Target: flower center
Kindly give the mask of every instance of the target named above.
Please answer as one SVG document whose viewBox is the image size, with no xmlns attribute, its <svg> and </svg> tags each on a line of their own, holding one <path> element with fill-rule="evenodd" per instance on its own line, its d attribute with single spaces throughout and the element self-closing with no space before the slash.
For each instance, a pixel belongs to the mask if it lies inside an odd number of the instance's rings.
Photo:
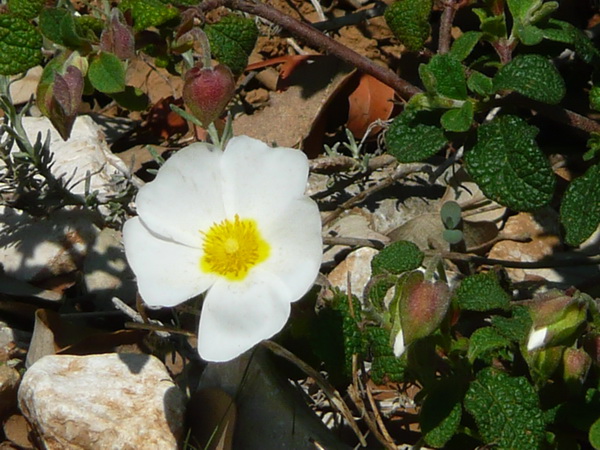
<svg viewBox="0 0 600 450">
<path fill-rule="evenodd" d="M 252 268 L 264 261 L 268 258 L 270 251 L 269 245 L 262 237 L 254 220 L 250 219 L 240 219 L 237 214 L 233 220 L 224 220 L 219 223 L 215 223 L 204 235 L 203 249 L 204 253 L 200 261 L 200 267 L 202 271 L 219 275 L 224 277 L 231 281 L 239 281 L 244 279 Z"/>
</svg>

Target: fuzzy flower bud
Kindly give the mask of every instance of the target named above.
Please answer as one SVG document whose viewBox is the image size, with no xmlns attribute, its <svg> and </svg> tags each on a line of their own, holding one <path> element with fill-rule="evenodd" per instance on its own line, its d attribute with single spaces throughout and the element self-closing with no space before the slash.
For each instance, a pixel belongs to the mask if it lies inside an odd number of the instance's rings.
<svg viewBox="0 0 600 450">
<path fill-rule="evenodd" d="M 571 348 L 567 348 L 563 354 L 563 378 L 569 389 L 575 393 L 579 391 L 586 379 L 587 375 L 592 363 L 592 359 L 583 349 Z"/>
<path fill-rule="evenodd" d="M 190 112 L 200 121 L 203 127 L 208 127 L 213 121 L 219 117 L 233 96 L 235 91 L 235 81 L 232 73 L 228 67 L 219 64 L 214 67 L 205 68 L 200 65 L 195 66 L 186 73 L 184 77 L 183 97 L 185 105 L 189 108 Z"/>
<path fill-rule="evenodd" d="M 102 32 L 100 43 L 100 47 L 103 51 L 115 54 L 119 58 L 124 60 L 132 58 L 135 54 L 135 42 L 132 29 L 125 23 L 122 14 L 117 8 L 113 8 L 111 12 L 109 21 L 106 28 Z"/>
</svg>

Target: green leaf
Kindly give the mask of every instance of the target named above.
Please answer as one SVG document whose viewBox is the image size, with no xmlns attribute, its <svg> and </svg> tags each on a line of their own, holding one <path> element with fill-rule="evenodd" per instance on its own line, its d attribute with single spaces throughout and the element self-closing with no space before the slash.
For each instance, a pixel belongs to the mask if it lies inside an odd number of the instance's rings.
<svg viewBox="0 0 600 450">
<path fill-rule="evenodd" d="M 441 116 L 441 124 L 444 129 L 451 132 L 464 132 L 469 130 L 473 121 L 474 111 L 473 105 L 470 101 L 466 101 L 461 107 L 448 110 Z"/>
<path fill-rule="evenodd" d="M 79 51 L 83 53 L 89 53 L 91 50 L 91 42 L 86 35 L 86 31 L 82 28 L 76 19 L 76 17 L 70 14 L 65 14 L 60 21 L 60 28 L 61 38 L 63 45 L 71 49 Z"/>
<path fill-rule="evenodd" d="M 8 9 L 11 13 L 24 19 L 29 20 L 37 17 L 45 4 L 45 0 L 8 0 Z"/>
<path fill-rule="evenodd" d="M 119 5 L 119 9 L 124 12 L 130 9 L 134 24 L 134 29 L 136 32 L 144 30 L 151 27 L 158 27 L 173 19 L 177 18 L 180 15 L 177 9 L 170 5 L 166 5 L 159 0 L 123 0 Z"/>
<path fill-rule="evenodd" d="M 589 96 L 589 100 L 590 108 L 596 110 L 596 111 L 600 111 L 600 86 L 594 86 L 590 89 Z"/>
<path fill-rule="evenodd" d="M 478 374 L 476 380 L 471 383 L 464 400 L 464 405 L 466 409 L 474 418 L 481 436 L 486 444 L 493 444 L 501 448 L 529 450 L 539 448 L 545 432 L 545 423 L 543 413 L 540 408 L 537 394 L 525 377 L 511 377 L 504 373 L 498 372 L 491 368 L 486 368 Z"/>
<path fill-rule="evenodd" d="M 256 44 L 258 33 L 254 20 L 241 17 L 237 15 L 228 15 L 220 20 L 218 23 L 207 25 L 204 30 L 209 40 L 214 57 L 221 63 L 229 67 L 235 76 L 242 73 L 247 64 L 249 55 L 251 54 Z"/>
<path fill-rule="evenodd" d="M 372 274 L 377 275 L 386 273 L 397 274 L 417 269 L 423 261 L 424 255 L 418 247 L 414 243 L 407 241 L 398 241 L 390 244 L 380 251 L 371 261 Z"/>
<path fill-rule="evenodd" d="M 458 244 L 460 242 L 464 240 L 464 235 L 462 231 L 460 230 L 453 230 L 445 229 L 442 234 L 443 239 L 447 242 L 452 245 Z"/>
<path fill-rule="evenodd" d="M 526 21 L 529 16 L 533 10 L 537 9 L 542 2 L 542 0 L 507 0 L 510 12 L 515 20 Z"/>
<path fill-rule="evenodd" d="M 462 417 L 462 397 L 465 391 L 457 388 L 461 384 L 461 380 L 449 379 L 444 379 L 429 392 L 423 404 L 419 418 L 424 439 L 427 445 L 436 448 L 442 448 L 454 435 L 457 431 Z"/>
<path fill-rule="evenodd" d="M 472 31 L 467 31 L 454 41 L 450 50 L 450 55 L 458 61 L 462 61 L 467 58 L 481 38 L 483 34 L 482 32 Z"/>
<path fill-rule="evenodd" d="M 499 283 L 495 272 L 489 272 L 469 276 L 462 281 L 459 286 L 454 295 L 454 301 L 460 309 L 479 311 L 484 311 L 509 307 L 510 298 L 509 294 L 504 291 Z"/>
<path fill-rule="evenodd" d="M 597 450 L 600 449 L 600 418 L 598 418 L 592 425 L 589 430 L 589 441 L 593 448 Z"/>
<path fill-rule="evenodd" d="M 475 93 L 484 97 L 488 97 L 494 93 L 493 82 L 491 78 L 481 73 L 482 72 L 473 71 L 467 81 L 467 85 L 469 89 Z"/>
<path fill-rule="evenodd" d="M 410 111 L 405 111 L 394 119 L 392 123 L 385 133 L 385 141 L 388 153 L 394 156 L 399 161 L 404 163 L 422 161 L 432 156 L 442 149 L 446 143 L 446 139 L 441 128 L 435 125 L 431 125 L 420 119 L 426 115 L 423 113 L 417 113 Z"/>
<path fill-rule="evenodd" d="M 477 143 L 467 154 L 465 158 L 467 170 L 488 198 L 517 211 L 531 211 L 548 204 L 554 192 L 555 179 L 549 163 L 535 142 L 535 137 L 538 132 L 537 128 L 529 125 L 522 119 L 516 116 L 507 115 L 498 117 L 491 121 L 480 126 L 477 131 Z"/>
<path fill-rule="evenodd" d="M 483 33 L 483 37 L 488 40 L 493 42 L 501 38 L 505 38 L 507 33 L 506 30 L 506 21 L 504 13 L 497 15 L 491 14 L 488 9 L 480 8 L 474 8 L 473 11 L 478 17 L 480 21 L 480 28 Z"/>
<path fill-rule="evenodd" d="M 429 94 L 436 94 L 445 97 L 458 100 L 464 100 L 467 98 L 466 81 L 466 77 L 464 68 L 460 61 L 449 54 L 437 55 L 433 57 L 427 65 L 423 64 L 419 66 L 419 75 Z"/>
<path fill-rule="evenodd" d="M 88 76 L 91 83 L 98 91 L 109 94 L 121 92 L 125 90 L 125 69 L 124 65 L 114 54 L 101 52 L 99 56 L 92 61 L 89 67 Z"/>
<path fill-rule="evenodd" d="M 600 223 L 600 165 L 596 165 L 589 168 L 584 175 L 571 182 L 565 193 L 560 210 L 561 221 L 565 228 L 566 232 L 565 241 L 570 245 L 575 246 L 579 245 L 587 239 L 598 227 Z"/>
<path fill-rule="evenodd" d="M 453 201 L 446 201 L 442 206 L 440 210 L 440 216 L 442 221 L 444 225 L 447 229 L 455 229 L 460 223 L 462 219 L 462 208 L 457 202 Z"/>
<path fill-rule="evenodd" d="M 512 308 L 512 316 L 509 318 L 495 315 L 491 319 L 492 326 L 503 336 L 508 339 L 521 343 L 527 339 L 532 326 L 532 320 L 527 308 L 522 306 L 517 306 Z"/>
<path fill-rule="evenodd" d="M 585 62 L 589 64 L 598 62 L 600 55 L 600 51 L 583 31 L 567 22 L 554 19 L 549 19 L 548 26 L 543 30 L 545 38 L 554 41 L 568 44 L 572 46 L 579 57 Z"/>
<path fill-rule="evenodd" d="M 69 13 L 66 9 L 52 8 L 46 8 L 41 11 L 39 19 L 39 24 L 40 30 L 45 37 L 59 45 L 65 46 L 62 35 L 61 28 L 61 22 L 65 16 L 69 15 Z"/>
<path fill-rule="evenodd" d="M 533 25 L 528 25 L 524 26 L 518 22 L 513 29 L 514 34 L 518 37 L 521 42 L 525 45 L 531 46 L 539 44 L 544 38 L 543 30 Z"/>
<path fill-rule="evenodd" d="M 387 381 L 398 382 L 404 381 L 407 364 L 407 358 L 396 358 L 393 353 L 393 350 L 390 344 L 390 331 L 384 328 L 371 326 L 366 329 L 366 334 L 369 345 L 370 351 L 373 356 L 371 367 L 369 374 L 373 381 L 379 385 Z"/>
<path fill-rule="evenodd" d="M 121 106 L 131 111 L 141 111 L 145 110 L 148 106 L 149 102 L 149 98 L 147 94 L 142 91 L 141 89 L 130 86 L 126 86 L 122 92 L 118 92 L 111 94 L 111 97 Z"/>
<path fill-rule="evenodd" d="M 42 59 L 42 37 L 37 30 L 27 21 L 19 17 L 7 14 L 0 14 L 0 75 L 12 75 L 19 74 L 41 63 Z"/>
<path fill-rule="evenodd" d="M 535 54 L 528 54 L 518 56 L 500 69 L 493 80 L 495 91 L 504 90 L 513 90 L 525 96 L 538 101 L 550 104 L 558 104 L 564 96 L 566 91 L 564 81 L 554 66 L 545 57 Z"/>
<path fill-rule="evenodd" d="M 417 51 L 422 49 L 430 33 L 429 16 L 433 4 L 432 0 L 397 0 L 386 9 L 384 16 L 388 26 L 401 43 L 410 51 Z"/>
<path fill-rule="evenodd" d="M 480 356 L 490 351 L 510 346 L 511 341 L 502 335 L 495 329 L 491 327 L 484 327 L 476 330 L 471 336 L 469 342 L 469 348 L 467 354 L 468 359 L 472 363 Z"/>
</svg>

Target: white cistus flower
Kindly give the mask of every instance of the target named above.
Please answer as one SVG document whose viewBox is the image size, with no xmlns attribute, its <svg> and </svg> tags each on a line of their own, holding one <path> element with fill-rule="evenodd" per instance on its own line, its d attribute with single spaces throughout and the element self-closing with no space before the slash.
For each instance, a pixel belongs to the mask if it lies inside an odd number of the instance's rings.
<svg viewBox="0 0 600 450">
<path fill-rule="evenodd" d="M 548 331 L 548 327 L 544 327 L 536 330 L 531 330 L 528 338 L 527 347 L 527 351 L 532 351 L 542 347 L 545 343 L 546 338 Z"/>
<path fill-rule="evenodd" d="M 301 151 L 288 148 L 271 148 L 262 142 L 245 136 L 231 138 L 224 152 L 209 144 L 197 143 L 180 150 L 160 168 L 155 179 L 141 188 L 136 198 L 138 216 L 127 221 L 122 232 L 126 256 L 137 278 L 139 293 L 149 307 L 171 307 L 206 291 L 201 313 L 198 336 L 198 352 L 207 361 L 228 361 L 280 331 L 287 321 L 292 303 L 301 298 L 314 284 L 322 259 L 321 219 L 316 203 L 304 194 L 308 175 L 308 160 Z"/>
</svg>

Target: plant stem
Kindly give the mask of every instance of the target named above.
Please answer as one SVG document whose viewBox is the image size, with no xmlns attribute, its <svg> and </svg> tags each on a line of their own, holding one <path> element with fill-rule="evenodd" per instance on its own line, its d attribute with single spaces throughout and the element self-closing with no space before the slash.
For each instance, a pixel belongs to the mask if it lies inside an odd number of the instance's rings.
<svg viewBox="0 0 600 450">
<path fill-rule="evenodd" d="M 448 53 L 450 48 L 451 36 L 451 30 L 453 21 L 456 13 L 455 0 L 447 0 L 444 4 L 444 8 L 440 19 L 438 53 L 443 54 Z"/>
</svg>

